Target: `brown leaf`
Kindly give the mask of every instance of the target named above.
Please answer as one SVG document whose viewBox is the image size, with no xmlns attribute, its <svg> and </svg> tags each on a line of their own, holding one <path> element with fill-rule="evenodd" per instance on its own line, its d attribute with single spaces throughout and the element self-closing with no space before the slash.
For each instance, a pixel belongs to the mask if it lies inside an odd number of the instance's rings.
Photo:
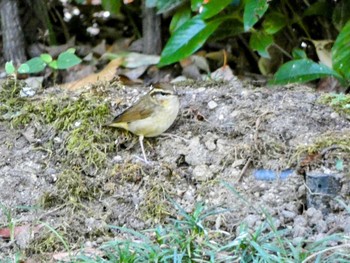
<svg viewBox="0 0 350 263">
<path fill-rule="evenodd" d="M 52 259 L 57 261 L 64 262 L 71 262 L 71 258 L 72 256 L 76 256 L 79 254 L 83 254 L 87 256 L 99 256 L 101 257 L 105 254 L 100 250 L 92 248 L 85 248 L 85 249 L 73 251 L 71 252 L 62 252 L 56 253 L 52 255 Z"/>
<path fill-rule="evenodd" d="M 332 68 L 332 56 L 331 51 L 332 45 L 334 41 L 332 40 L 324 40 L 316 41 L 314 40 L 312 41 L 315 47 L 316 51 L 316 52 L 321 63 L 329 67 L 330 68 Z"/>
<path fill-rule="evenodd" d="M 97 73 L 92 74 L 82 79 L 72 82 L 61 85 L 59 87 L 71 90 L 77 90 L 82 88 L 86 86 L 86 85 L 90 85 L 99 81 L 111 81 L 116 75 L 116 69 L 122 64 L 123 60 L 120 58 L 110 61 L 107 65 L 103 70 Z"/>
<path fill-rule="evenodd" d="M 26 225 L 16 226 L 14 227 L 13 232 L 14 237 L 16 240 L 16 237 L 24 232 L 30 231 L 33 233 L 37 232 L 42 226 L 43 225 L 39 225 L 33 226 L 30 224 L 24 224 Z M 11 237 L 11 233 L 12 229 L 10 227 L 0 228 L 0 237 L 4 238 L 5 239 L 10 239 Z"/>
<path fill-rule="evenodd" d="M 230 81 L 236 77 L 234 75 L 231 68 L 227 65 L 220 68 L 219 68 L 211 74 L 211 78 L 215 80 L 221 80 Z"/>
</svg>

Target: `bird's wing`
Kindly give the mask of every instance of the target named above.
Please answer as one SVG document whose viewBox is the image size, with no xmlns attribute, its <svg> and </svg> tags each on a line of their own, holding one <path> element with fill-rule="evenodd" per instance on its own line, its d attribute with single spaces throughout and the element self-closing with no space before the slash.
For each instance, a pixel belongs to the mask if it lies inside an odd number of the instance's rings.
<svg viewBox="0 0 350 263">
<path fill-rule="evenodd" d="M 145 105 L 145 103 L 141 103 L 141 101 L 139 101 L 139 102 L 127 109 L 123 112 L 117 116 L 115 118 L 112 122 L 112 123 L 125 122 L 129 122 L 137 120 L 144 119 L 150 116 L 154 110 L 154 105 Z"/>
</svg>

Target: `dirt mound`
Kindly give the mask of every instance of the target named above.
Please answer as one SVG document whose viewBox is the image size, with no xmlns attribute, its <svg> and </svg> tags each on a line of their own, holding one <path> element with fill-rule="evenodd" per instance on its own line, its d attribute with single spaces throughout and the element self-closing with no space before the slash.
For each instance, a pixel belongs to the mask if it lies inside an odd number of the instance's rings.
<svg viewBox="0 0 350 263">
<path fill-rule="evenodd" d="M 229 211 L 212 219 L 214 226 L 234 234 L 238 225 L 243 222 L 254 229 L 270 215 L 277 228 L 293 228 L 289 235 L 296 240 L 303 238 L 317 239 L 335 231 L 350 232 L 349 226 L 350 218 L 340 204 L 328 216 L 313 208 L 305 209 L 306 191 L 303 175 L 296 174 L 296 170 L 309 154 L 319 152 L 335 143 L 342 144 L 341 139 L 350 132 L 350 123 L 346 117 L 336 112 L 328 105 L 320 102 L 321 95 L 304 86 L 276 88 L 256 88 L 238 81 L 228 84 L 202 83 L 177 87 L 182 105 L 179 117 L 166 134 L 153 139 L 145 139 L 145 148 L 152 165 L 145 164 L 135 156 L 142 156 L 137 139 L 126 132 L 102 127 L 103 120 L 97 121 L 98 114 L 86 115 L 90 124 L 83 129 L 91 129 L 91 136 L 95 136 L 88 147 L 73 143 L 72 134 L 82 123 L 72 117 L 76 111 L 84 112 L 85 107 L 69 111 L 69 118 L 52 110 L 56 115 L 54 119 L 46 123 L 39 118 L 32 118 L 24 125 L 11 129 L 9 121 L 3 121 L 0 130 L 0 186 L 0 202 L 4 208 L 0 212 L 1 225 L 9 224 L 6 211 L 11 211 L 11 217 L 16 219 L 17 224 L 33 223 L 40 219 L 64 235 L 72 245 L 88 244 L 94 246 L 114 237 L 106 225 L 124 226 L 140 230 L 160 222 L 166 222 L 169 215 L 176 216 L 170 197 L 190 213 L 198 202 L 204 202 L 208 207 L 225 207 Z M 98 103 L 112 104 L 112 112 L 116 113 L 132 103 L 139 94 L 146 92 L 144 88 L 118 88 L 101 92 L 96 89 L 82 94 L 63 96 L 70 106 L 91 94 L 100 98 L 94 101 L 94 107 L 87 109 L 98 109 Z M 26 249 L 33 253 L 56 250 L 53 234 L 48 232 L 10 244 L 0 239 L 0 250 L 3 255 L 18 249 Z M 324 161 L 317 162 L 317 169 L 334 169 L 336 160 L 340 158 L 345 161 L 341 172 L 345 174 L 349 169 L 346 162 L 349 158 L 348 149 L 340 147 L 329 160 L 335 160 L 325 168 Z M 293 172 L 286 179 L 258 180 L 254 175 L 258 169 L 277 173 L 289 169 Z M 344 177 L 341 198 L 345 198 L 347 181 Z M 56 119 L 65 118 L 65 126 L 59 126 Z M 47 90 L 40 100 L 53 95 Z M 75 136 L 85 136 L 82 129 Z M 100 140 L 99 148 L 95 149 L 94 143 Z M 114 117 L 108 111 L 106 119 Z M 55 90 L 56 100 L 61 99 Z M 106 112 L 100 108 L 97 112 Z M 72 149 L 66 147 L 72 144 Z"/>
</svg>

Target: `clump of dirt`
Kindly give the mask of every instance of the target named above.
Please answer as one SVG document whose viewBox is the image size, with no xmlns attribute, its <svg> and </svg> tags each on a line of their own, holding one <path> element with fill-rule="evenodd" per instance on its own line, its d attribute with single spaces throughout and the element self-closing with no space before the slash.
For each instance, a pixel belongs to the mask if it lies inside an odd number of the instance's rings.
<svg viewBox="0 0 350 263">
<path fill-rule="evenodd" d="M 203 83 L 176 85 L 182 105 L 179 116 L 167 133 L 156 138 L 145 139 L 145 147 L 151 166 L 140 161 L 141 151 L 136 137 L 124 131 L 103 127 L 112 117 L 134 102 L 137 97 L 148 90 L 141 87 L 99 86 L 74 94 L 55 89 L 48 90 L 31 99 L 23 99 L 23 106 L 18 114 L 0 112 L 11 120 L 3 120 L 0 130 L 0 167 L 1 203 L 4 208 L 0 213 L 1 226 L 9 225 L 5 212 L 10 210 L 18 225 L 41 221 L 58 231 L 73 249 L 86 245 L 97 246 L 115 235 L 109 230 L 108 225 L 124 226 L 139 230 L 167 221 L 170 216 L 176 216 L 176 210 L 171 202 L 175 201 L 188 212 L 193 211 L 197 202 L 203 202 L 208 206 L 230 208 L 223 216 L 213 218 L 212 224 L 235 235 L 238 225 L 243 222 L 253 229 L 266 219 L 266 212 L 270 215 L 277 228 L 291 228 L 290 236 L 296 240 L 301 238 L 318 239 L 334 230 L 335 225 L 348 234 L 350 218 L 341 206 L 330 214 L 324 215 L 316 209 L 305 207 L 306 189 L 303 176 L 295 172 L 284 180 L 260 181 L 254 177 L 254 170 L 265 169 L 277 172 L 287 169 L 297 170 L 300 166 L 300 162 L 313 153 L 321 152 L 325 147 L 336 144 L 341 147 L 333 153 L 326 166 L 324 155 L 317 164 L 317 168 L 334 166 L 337 159 L 345 160 L 341 171 L 345 174 L 350 170 L 347 163 L 349 156 L 345 141 L 326 139 L 335 134 L 348 138 L 350 126 L 347 116 L 337 112 L 329 105 L 320 101 L 321 96 L 305 85 L 275 88 L 256 88 L 237 80 L 230 83 Z M 28 255 L 64 249 L 63 244 L 57 241 L 51 231 L 38 231 L 34 238 L 29 238 L 20 244 L 0 240 L 0 252 L 7 254 L 25 248 Z M 338 197 L 348 201 L 349 194 L 345 189 Z M 348 178 L 344 178 L 343 185 L 348 185 Z"/>
</svg>

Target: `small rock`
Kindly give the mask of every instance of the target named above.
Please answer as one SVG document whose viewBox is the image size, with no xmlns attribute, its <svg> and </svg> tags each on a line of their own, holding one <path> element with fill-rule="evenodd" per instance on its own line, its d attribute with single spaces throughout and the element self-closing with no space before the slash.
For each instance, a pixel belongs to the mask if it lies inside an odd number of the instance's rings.
<svg viewBox="0 0 350 263">
<path fill-rule="evenodd" d="M 208 107 L 210 110 L 215 109 L 218 105 L 215 101 L 211 101 L 208 103 Z"/>
<path fill-rule="evenodd" d="M 306 211 L 306 215 L 310 218 L 309 220 L 309 224 L 310 226 L 317 225 L 319 221 L 323 220 L 323 215 L 321 211 L 316 209 L 312 207 Z"/>
<path fill-rule="evenodd" d="M 45 172 L 46 172 L 47 175 L 53 175 L 58 173 L 57 170 L 51 167 L 50 167 L 48 168 L 47 168 Z"/>
<path fill-rule="evenodd" d="M 339 117 L 339 114 L 336 112 L 334 112 L 330 114 L 330 118 L 335 119 Z"/>
<path fill-rule="evenodd" d="M 20 97 L 31 97 L 35 95 L 36 91 L 29 87 L 25 87 L 21 89 L 20 93 Z"/>
<path fill-rule="evenodd" d="M 300 237 L 304 237 L 307 233 L 307 228 L 303 226 L 297 225 L 293 227 L 293 238 Z"/>
<path fill-rule="evenodd" d="M 305 238 L 301 236 L 296 236 L 298 237 L 293 238 L 292 242 L 295 247 L 302 247 L 300 244 L 304 242 Z"/>
<path fill-rule="evenodd" d="M 205 144 L 205 145 L 209 151 L 214 151 L 216 149 L 216 145 L 214 141 L 215 140 L 210 139 L 206 141 Z"/>
<path fill-rule="evenodd" d="M 344 220 L 343 224 L 344 232 L 346 234 L 350 234 L 350 217 L 348 217 Z"/>
<path fill-rule="evenodd" d="M 257 215 L 249 215 L 242 221 L 246 223 L 249 228 L 253 228 L 255 224 L 256 225 L 259 221 L 260 223 L 260 217 Z"/>
<path fill-rule="evenodd" d="M 296 217 L 296 213 L 291 211 L 285 210 L 284 209 L 281 213 L 283 216 L 284 217 L 288 219 L 292 219 Z"/>
<path fill-rule="evenodd" d="M 97 244 L 102 244 L 104 241 L 102 237 L 98 237 L 96 241 Z"/>
<path fill-rule="evenodd" d="M 115 157 L 114 155 L 112 162 L 115 163 L 121 163 L 123 159 L 120 155 L 116 155 Z"/>
<path fill-rule="evenodd" d="M 307 221 L 305 217 L 301 215 L 299 215 L 295 217 L 294 220 L 294 226 L 298 225 L 299 226 L 307 226 Z"/>
<path fill-rule="evenodd" d="M 326 233 L 328 231 L 328 227 L 326 222 L 324 220 L 320 220 L 320 222 L 319 220 L 316 226 L 317 232 L 322 233 Z"/>
<path fill-rule="evenodd" d="M 213 164 L 214 165 L 210 165 L 209 168 L 212 172 L 213 173 L 215 174 L 219 173 L 222 168 L 221 166 Z"/>
<path fill-rule="evenodd" d="M 186 163 L 193 166 L 198 165 L 205 163 L 206 163 L 206 160 L 209 153 L 208 151 L 203 144 L 201 144 L 199 137 L 196 137 L 192 138 L 188 146 L 188 148 L 189 152 L 186 154 L 185 159 Z"/>
<path fill-rule="evenodd" d="M 194 197 L 195 193 L 195 190 L 191 187 L 184 193 L 183 198 L 183 199 L 191 203 L 193 203 L 195 199 Z"/>
<path fill-rule="evenodd" d="M 280 228 L 281 224 L 281 221 L 277 218 L 273 218 L 273 222 L 272 220 L 274 228 L 276 229 Z"/>
<path fill-rule="evenodd" d="M 32 230 L 33 230 L 29 225 L 26 225 L 17 227 L 14 229 L 18 231 L 18 232 L 15 237 L 16 244 L 18 245 L 20 249 L 24 249 L 28 247 L 33 237 L 32 236 Z"/>
<path fill-rule="evenodd" d="M 61 144 L 63 140 L 61 139 L 63 138 L 57 137 L 56 136 L 53 140 L 55 144 Z"/>
<path fill-rule="evenodd" d="M 198 181 L 205 181 L 213 178 L 213 174 L 207 165 L 203 164 L 202 165 L 198 165 L 194 168 L 193 173 L 193 178 Z"/>
<path fill-rule="evenodd" d="M 88 248 L 94 247 L 93 243 L 91 241 L 87 241 L 86 243 L 85 241 L 85 247 L 90 247 Z"/>
</svg>

